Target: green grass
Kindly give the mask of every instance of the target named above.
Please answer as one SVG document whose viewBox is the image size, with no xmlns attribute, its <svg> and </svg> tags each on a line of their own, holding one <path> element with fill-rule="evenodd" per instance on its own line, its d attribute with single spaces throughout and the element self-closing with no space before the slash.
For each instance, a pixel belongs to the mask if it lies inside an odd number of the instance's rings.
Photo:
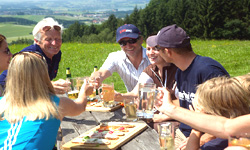
<svg viewBox="0 0 250 150">
<path fill-rule="evenodd" d="M 216 60 L 222 64 L 230 74 L 232 76 L 236 76 L 245 74 L 250 72 L 250 58 L 249 60 L 250 52 L 249 47 L 250 41 L 240 41 L 236 40 L 232 41 L 228 40 L 224 40 L 218 41 L 220 40 L 216 40 L 204 41 L 196 40 L 192 42 L 193 48 L 196 53 L 203 56 L 207 56 L 212 58 Z"/>
<path fill-rule="evenodd" d="M 33 29 L 35 25 L 16 25 L 12 22 L 7 22 L 9 23 L 0 23 L 0 33 L 6 36 L 8 40 L 8 43 L 10 43 L 13 41 L 15 41 L 21 38 L 33 39 L 32 32 Z M 44 19 L 45 15 L 3 15 L 0 17 L 8 17 L 19 18 L 23 18 L 29 20 L 38 22 Z M 93 19 L 93 18 L 82 17 L 74 18 L 76 17 L 67 16 L 55 15 L 51 15 L 55 17 L 55 19 L 59 19 L 63 20 L 72 21 L 80 20 Z M 92 23 L 88 21 L 84 22 L 89 25 Z"/>
<path fill-rule="evenodd" d="M 18 38 L 22 38 L 33 39 L 32 31 L 34 27 L 34 26 L 19 25 L 15 25 L 10 23 L 0 23 L 0 33 L 6 36 L 8 40 L 8 43 L 11 43 L 11 41 L 14 41 L 18 39 Z"/>
<path fill-rule="evenodd" d="M 71 72 L 73 77 L 80 77 L 89 76 L 93 71 L 94 66 L 98 66 L 99 69 L 110 52 L 116 51 L 120 49 L 119 45 L 115 43 L 111 44 L 101 43 L 92 44 L 70 43 L 64 43 L 61 48 L 63 55 L 60 63 L 59 70 L 56 80 L 60 78 L 66 79 L 66 68 L 69 67 L 71 68 Z M 214 40 L 207 41 L 199 40 L 193 40 L 192 45 L 195 52 L 200 55 L 210 57 L 216 60 L 224 66 L 231 76 L 236 76 L 245 74 L 250 72 L 250 58 L 249 60 L 250 52 L 249 47 L 250 41 L 238 41 L 220 40 L 222 41 Z M 112 77 L 108 78 L 108 82 L 115 82 L 115 90 L 122 92 L 126 92 L 125 87 L 121 79 L 117 73 L 114 73 Z M 29 45 L 11 45 L 10 48 L 12 52 L 17 52 Z"/>
<path fill-rule="evenodd" d="M 0 17 L 8 17 L 17 18 L 21 18 L 29 20 L 38 22 L 39 21 L 43 19 L 46 15 L 3 15 Z"/>
</svg>

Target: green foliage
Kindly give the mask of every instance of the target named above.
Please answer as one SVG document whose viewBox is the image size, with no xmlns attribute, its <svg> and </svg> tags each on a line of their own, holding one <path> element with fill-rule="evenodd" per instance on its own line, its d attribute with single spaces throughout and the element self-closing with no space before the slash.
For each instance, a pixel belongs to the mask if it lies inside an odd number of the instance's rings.
<svg viewBox="0 0 250 150">
<path fill-rule="evenodd" d="M 224 26 L 225 28 L 223 35 L 224 33 L 224 37 L 228 37 L 228 39 L 243 39 L 248 36 L 246 32 L 243 31 L 245 31 L 244 27 L 245 28 L 244 22 L 238 19 L 236 19 L 228 21 Z"/>
<path fill-rule="evenodd" d="M 1 23 L 6 22 L 14 22 L 14 24 L 23 25 L 37 24 L 36 23 L 36 22 L 26 19 L 21 18 L 7 17 L 0 17 L 0 22 L 3 22 Z"/>
<path fill-rule="evenodd" d="M 118 24 L 117 19 L 113 13 L 112 15 L 110 15 L 107 21 L 102 25 L 104 27 L 102 28 L 109 29 L 109 32 L 112 32 L 112 35 L 115 36 L 116 34 L 116 32 L 115 32 L 117 28 L 117 22 Z"/>
<path fill-rule="evenodd" d="M 18 44 L 33 44 L 34 41 L 30 39 L 24 38 L 19 38 L 16 40 L 11 42 L 9 45 Z"/>
<path fill-rule="evenodd" d="M 186 30 L 188 34 L 192 37 L 203 39 L 249 39 L 250 35 L 250 13 L 249 9 L 250 4 L 249 0 L 228 1 L 226 0 L 151 0 L 147 6 L 143 9 L 138 9 L 136 6 L 131 14 L 132 15 L 128 15 L 123 19 L 116 18 L 114 14 L 110 15 L 109 19 L 101 25 L 95 27 L 102 30 L 96 30 L 94 34 L 98 35 L 104 30 L 108 28 L 115 38 L 115 32 L 118 27 L 124 24 L 134 24 L 141 30 L 142 34 L 145 38 L 151 35 L 155 34 L 162 28 L 168 25 L 176 24 Z M 108 39 L 102 36 L 98 36 L 95 41 L 92 35 L 88 41 L 86 36 L 84 42 L 113 42 L 111 37 Z M 74 38 L 70 39 L 65 41 L 74 41 Z M 84 35 L 91 35 L 85 31 Z M 108 33 L 107 36 L 111 36 Z"/>
<path fill-rule="evenodd" d="M 131 15 L 126 14 L 125 18 L 117 18 L 114 13 L 110 15 L 107 21 L 100 25 L 86 25 L 80 20 L 74 23 L 72 20 L 56 19 L 66 27 L 68 27 L 64 33 L 63 38 L 63 42 L 71 42 L 94 43 L 104 42 L 111 43 L 115 41 L 115 34 L 118 27 L 124 24 L 135 24 L 140 30 L 145 39 L 150 35 L 156 34 L 160 29 L 168 25 L 176 24 L 184 29 L 192 38 L 207 39 L 229 39 L 248 40 L 250 36 L 250 0 L 230 0 L 232 1 L 224 0 L 151 0 L 147 6 L 143 9 L 135 7 Z"/>
</svg>

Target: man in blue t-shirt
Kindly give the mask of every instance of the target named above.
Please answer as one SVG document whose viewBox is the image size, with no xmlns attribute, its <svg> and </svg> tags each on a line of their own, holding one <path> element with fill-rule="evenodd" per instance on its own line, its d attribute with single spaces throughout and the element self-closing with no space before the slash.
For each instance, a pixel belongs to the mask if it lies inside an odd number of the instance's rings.
<svg viewBox="0 0 250 150">
<path fill-rule="evenodd" d="M 205 81 L 210 79 L 214 77 L 223 76 L 229 76 L 228 72 L 225 69 L 221 64 L 214 60 L 208 57 L 205 57 L 195 54 L 193 50 L 190 42 L 190 38 L 183 29 L 174 24 L 166 27 L 162 28 L 157 35 L 156 39 L 157 45 L 157 49 L 159 50 L 160 54 L 165 61 L 171 63 L 175 64 L 178 68 L 175 76 L 177 83 L 178 96 L 180 104 L 180 106 L 184 108 L 189 109 L 189 105 L 192 105 L 192 101 L 196 92 L 196 87 Z M 179 127 L 185 136 L 188 137 L 191 131 L 191 127 L 183 123 L 181 123 Z"/>
<path fill-rule="evenodd" d="M 50 80 L 52 80 L 56 77 L 59 66 L 59 63 L 61 59 L 61 51 L 60 49 L 62 44 L 62 40 L 63 26 L 58 24 L 59 23 L 52 18 L 46 18 L 37 23 L 37 24 L 34 28 L 32 34 L 33 32 L 34 40 L 34 44 L 27 47 L 22 50 L 23 51 L 30 51 L 34 52 L 34 51 L 38 52 L 44 56 L 46 60 L 48 66 L 48 70 L 50 78 Z M 57 94 L 63 94 L 68 91 L 69 86 L 69 82 L 62 79 L 60 79 L 56 81 L 52 81 L 52 84 Z M 5 87 L 5 79 L 7 75 L 7 70 L 5 70 L 0 76 L 0 84 Z"/>
</svg>

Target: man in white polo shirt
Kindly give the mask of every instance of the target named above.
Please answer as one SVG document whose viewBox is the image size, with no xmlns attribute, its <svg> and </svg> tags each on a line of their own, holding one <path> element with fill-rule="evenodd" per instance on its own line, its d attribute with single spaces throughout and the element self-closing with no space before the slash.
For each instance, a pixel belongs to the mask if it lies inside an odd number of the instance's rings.
<svg viewBox="0 0 250 150">
<path fill-rule="evenodd" d="M 126 87 L 128 93 L 129 92 L 134 88 L 138 81 L 138 79 L 143 70 L 150 64 L 150 62 L 146 54 L 146 49 L 142 47 L 143 39 L 138 28 L 135 26 L 131 24 L 125 24 L 117 29 L 116 34 L 116 40 L 120 45 L 122 50 L 115 52 L 110 53 L 109 55 L 102 66 L 99 71 L 95 72 L 90 76 L 93 77 L 100 77 L 100 81 L 99 84 L 101 84 L 103 80 L 112 75 L 113 72 L 117 72 L 119 74 L 123 81 Z"/>
</svg>

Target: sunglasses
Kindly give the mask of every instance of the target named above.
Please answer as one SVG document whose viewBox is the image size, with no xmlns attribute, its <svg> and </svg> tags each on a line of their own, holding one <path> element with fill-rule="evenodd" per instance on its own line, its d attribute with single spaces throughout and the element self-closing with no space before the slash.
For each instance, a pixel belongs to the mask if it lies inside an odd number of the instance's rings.
<svg viewBox="0 0 250 150">
<path fill-rule="evenodd" d="M 34 55 L 40 58 L 45 62 L 46 62 L 46 59 L 45 58 L 40 52 L 36 51 L 23 51 L 15 53 L 12 57 L 13 58 L 17 55 L 22 54 L 29 53 Z"/>
<path fill-rule="evenodd" d="M 126 43 L 132 44 L 136 43 L 140 38 L 139 36 L 137 39 L 130 39 L 126 41 L 124 40 L 117 42 L 121 45 L 119 46 L 125 46 L 128 44 Z"/>
<path fill-rule="evenodd" d="M 11 53 L 9 48 L 7 47 L 5 51 L 3 51 L 5 54 L 10 55 Z"/>
<path fill-rule="evenodd" d="M 53 25 L 55 26 L 45 26 L 41 29 L 45 32 L 51 30 L 53 28 L 57 31 L 61 31 L 61 27 L 57 25 Z"/>
</svg>

